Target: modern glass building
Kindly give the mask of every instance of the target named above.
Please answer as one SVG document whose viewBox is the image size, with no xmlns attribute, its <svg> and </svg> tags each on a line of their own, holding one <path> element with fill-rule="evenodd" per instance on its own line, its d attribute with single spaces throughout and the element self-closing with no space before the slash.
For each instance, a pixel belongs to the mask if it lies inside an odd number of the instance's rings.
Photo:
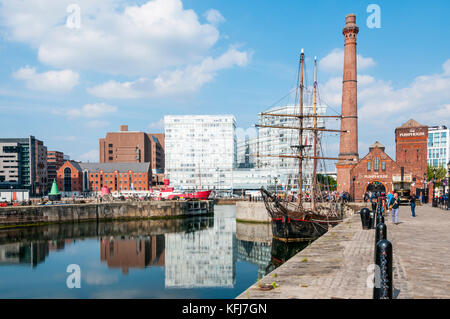
<svg viewBox="0 0 450 319">
<path fill-rule="evenodd" d="M 427 159 L 428 165 L 435 167 L 444 166 L 445 168 L 450 159 L 449 153 L 450 149 L 450 130 L 445 126 L 436 126 L 434 127 L 429 127 L 428 132 L 428 155 Z"/>
<path fill-rule="evenodd" d="M 235 131 L 236 127 L 236 121 L 234 115 L 185 115 L 181 116 L 164 116 L 165 138 L 165 177 L 169 179 L 171 186 L 184 190 L 192 190 L 209 189 L 227 191 L 232 191 L 232 173 L 237 161 L 237 148 Z"/>
<path fill-rule="evenodd" d="M 0 138 L 0 188 L 7 189 L 28 189 L 32 195 L 40 194 L 44 194 L 48 191 L 47 150 L 42 141 L 38 140 L 33 136 L 26 138 Z"/>
</svg>

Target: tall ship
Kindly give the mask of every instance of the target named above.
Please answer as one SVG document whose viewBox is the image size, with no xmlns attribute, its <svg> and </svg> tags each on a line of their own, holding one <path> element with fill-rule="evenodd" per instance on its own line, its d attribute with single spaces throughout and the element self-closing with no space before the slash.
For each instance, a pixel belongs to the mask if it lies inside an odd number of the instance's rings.
<svg viewBox="0 0 450 319">
<path fill-rule="evenodd" d="M 296 99 L 295 105 L 298 99 L 298 113 L 292 114 L 281 114 L 273 112 L 266 112 L 260 113 L 261 117 L 293 118 L 298 119 L 298 125 L 289 126 L 285 125 L 256 125 L 256 127 L 289 130 L 294 130 L 298 132 L 298 141 L 294 141 L 296 145 L 291 145 L 292 154 L 280 154 L 270 155 L 258 154 L 259 157 L 277 157 L 286 159 L 291 158 L 298 160 L 298 185 L 296 194 L 286 196 L 262 187 L 261 192 L 267 211 L 271 218 L 272 224 L 272 232 L 275 239 L 286 241 L 297 241 L 314 239 L 327 232 L 329 228 L 338 224 L 342 219 L 342 206 L 336 193 L 332 191 L 326 176 L 318 173 L 318 163 L 328 160 L 339 160 L 339 158 L 327 157 L 323 155 L 321 139 L 322 133 L 332 132 L 339 133 L 347 131 L 325 128 L 324 126 L 318 127 L 318 119 L 334 118 L 338 120 L 342 119 L 342 115 L 318 115 L 317 110 L 317 58 L 314 59 L 314 77 L 313 98 L 314 102 L 313 112 L 305 113 L 303 104 L 305 87 L 304 86 L 304 66 L 305 56 L 302 48 L 300 58 Z M 304 164 L 307 160 L 312 162 L 312 175 L 309 190 L 305 189 L 304 180 Z M 312 143 L 308 144 L 304 137 L 309 130 L 313 134 Z M 306 119 L 309 124 L 305 125 Z M 313 150 L 308 152 L 305 150 Z"/>
</svg>

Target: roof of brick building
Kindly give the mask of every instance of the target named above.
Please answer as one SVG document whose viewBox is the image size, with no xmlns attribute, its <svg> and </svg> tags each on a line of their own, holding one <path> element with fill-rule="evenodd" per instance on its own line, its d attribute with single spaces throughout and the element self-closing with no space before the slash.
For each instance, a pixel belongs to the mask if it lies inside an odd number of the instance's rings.
<svg viewBox="0 0 450 319">
<path fill-rule="evenodd" d="M 400 128 L 404 128 L 419 127 L 423 127 L 423 125 L 412 119 L 409 120 L 401 126 L 400 127 Z"/>
<path fill-rule="evenodd" d="M 150 162 L 144 163 L 85 163 L 75 162 L 71 161 L 71 163 L 77 170 L 81 171 L 86 170 L 90 172 L 97 173 L 101 171 L 105 172 L 110 173 L 117 171 L 120 173 L 126 173 L 130 170 L 134 172 L 142 172 L 147 173 L 150 169 Z"/>
</svg>

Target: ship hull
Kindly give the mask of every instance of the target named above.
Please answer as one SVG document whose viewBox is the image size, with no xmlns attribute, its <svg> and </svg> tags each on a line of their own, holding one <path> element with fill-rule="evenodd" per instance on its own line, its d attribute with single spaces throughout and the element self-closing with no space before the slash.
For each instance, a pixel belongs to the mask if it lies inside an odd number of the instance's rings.
<svg viewBox="0 0 450 319">
<path fill-rule="evenodd" d="M 326 233 L 331 225 L 324 223 L 318 223 L 306 221 L 299 219 L 284 217 L 280 218 L 272 218 L 272 233 L 274 238 L 278 240 L 285 241 L 306 241 L 315 239 L 321 236 Z"/>
</svg>

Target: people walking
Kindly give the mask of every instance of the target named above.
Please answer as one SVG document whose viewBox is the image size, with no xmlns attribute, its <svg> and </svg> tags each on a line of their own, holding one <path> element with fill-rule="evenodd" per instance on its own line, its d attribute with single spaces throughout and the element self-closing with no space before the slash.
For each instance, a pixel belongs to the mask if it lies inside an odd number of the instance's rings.
<svg viewBox="0 0 450 319">
<path fill-rule="evenodd" d="M 394 224 L 398 225 L 399 204 L 398 193 L 395 193 L 390 203 L 390 207 L 392 207 L 392 220 Z"/>
<path fill-rule="evenodd" d="M 415 212 L 416 203 L 416 199 L 415 195 L 413 195 L 410 197 L 410 201 L 411 211 L 412 217 L 416 217 Z"/>
<path fill-rule="evenodd" d="M 372 207 L 372 211 L 375 211 L 376 210 L 377 202 L 376 194 L 374 193 L 373 192 L 370 198 L 370 200 Z"/>
</svg>

